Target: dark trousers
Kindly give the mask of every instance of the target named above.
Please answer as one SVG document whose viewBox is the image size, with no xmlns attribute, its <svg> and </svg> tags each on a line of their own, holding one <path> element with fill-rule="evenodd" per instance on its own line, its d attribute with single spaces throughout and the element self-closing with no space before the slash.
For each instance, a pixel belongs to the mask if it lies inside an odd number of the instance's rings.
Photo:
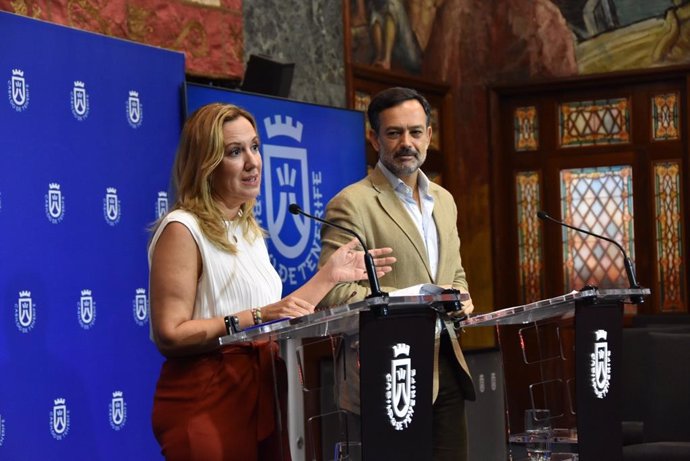
<svg viewBox="0 0 690 461">
<path fill-rule="evenodd" d="M 460 366 L 455 359 L 451 343 L 447 335 L 442 335 L 439 356 L 438 368 L 439 372 L 439 392 L 436 400 L 433 405 L 433 461 L 467 461 L 468 454 L 467 422 L 465 412 L 465 397 L 461 387 L 460 374 Z"/>
</svg>

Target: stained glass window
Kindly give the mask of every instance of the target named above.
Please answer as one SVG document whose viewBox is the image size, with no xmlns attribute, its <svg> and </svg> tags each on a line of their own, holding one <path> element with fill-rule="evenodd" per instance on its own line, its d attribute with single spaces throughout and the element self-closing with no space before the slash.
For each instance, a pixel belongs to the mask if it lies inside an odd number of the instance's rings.
<svg viewBox="0 0 690 461">
<path fill-rule="evenodd" d="M 517 217 L 518 231 L 519 267 L 519 283 L 523 303 L 529 303 L 542 299 L 543 283 L 542 269 L 543 265 L 542 254 L 542 241 L 541 228 L 538 224 L 537 211 L 541 208 L 540 195 L 540 177 L 536 171 L 517 172 L 516 177 Z"/>
<path fill-rule="evenodd" d="M 671 93 L 667 94 L 655 95 L 652 99 L 652 136 L 655 141 L 675 140 L 679 138 L 679 93 Z"/>
<path fill-rule="evenodd" d="M 576 147 L 626 143 L 630 142 L 630 119 L 629 102 L 627 98 L 570 102 L 561 104 L 559 108 L 559 143 L 561 147 Z"/>
<path fill-rule="evenodd" d="M 685 277 L 685 267 L 683 263 L 682 250 L 683 243 L 681 222 L 682 212 L 680 200 L 681 193 L 680 166 L 679 162 L 662 162 L 654 164 L 655 228 L 656 248 L 658 263 L 657 267 L 658 287 L 655 294 L 658 298 L 661 311 L 672 311 L 681 310 L 685 303 L 686 296 L 684 283 Z"/>
<path fill-rule="evenodd" d="M 520 107 L 515 109 L 514 118 L 514 127 L 515 151 L 534 151 L 538 149 L 539 145 L 538 140 L 539 134 L 537 110 L 535 106 L 530 106 L 526 107 Z"/>
<path fill-rule="evenodd" d="M 625 250 L 630 258 L 634 260 L 633 202 L 632 185 L 632 167 L 628 165 L 618 166 L 562 170 L 560 175 L 561 181 L 561 210 L 563 222 L 609 238 L 619 243 Z M 587 284 L 601 288 L 628 287 L 628 281 L 624 266 L 624 255 L 617 246 L 605 240 L 564 228 L 563 239 L 564 280 L 566 291 L 580 289 Z"/>
</svg>

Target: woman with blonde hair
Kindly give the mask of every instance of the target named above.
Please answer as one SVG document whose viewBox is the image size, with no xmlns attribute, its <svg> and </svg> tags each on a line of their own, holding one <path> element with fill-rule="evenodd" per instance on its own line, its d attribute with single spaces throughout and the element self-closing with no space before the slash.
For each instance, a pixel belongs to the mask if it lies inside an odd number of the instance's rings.
<svg viewBox="0 0 690 461">
<path fill-rule="evenodd" d="M 253 116 L 242 108 L 229 104 L 213 103 L 199 109 L 185 122 L 172 174 L 177 198 L 170 211 L 155 226 L 149 247 L 151 330 L 152 339 L 165 358 L 155 392 L 152 418 L 154 433 L 167 460 L 256 460 L 291 459 L 285 429 L 286 421 L 276 421 L 275 408 L 279 404 L 285 417 L 286 378 L 284 364 L 277 356 L 277 345 L 269 342 L 248 342 L 218 348 L 218 337 L 271 320 L 309 315 L 322 297 L 339 282 L 366 279 L 362 251 L 356 251 L 356 240 L 343 245 L 311 279 L 290 295 L 281 299 L 282 285 L 280 277 L 270 263 L 263 232 L 255 219 L 253 207 L 260 190 L 262 163 L 259 138 Z M 395 258 L 388 256 L 392 249 L 371 249 L 380 276 L 390 271 Z M 276 383 L 279 402 L 273 398 Z"/>
</svg>

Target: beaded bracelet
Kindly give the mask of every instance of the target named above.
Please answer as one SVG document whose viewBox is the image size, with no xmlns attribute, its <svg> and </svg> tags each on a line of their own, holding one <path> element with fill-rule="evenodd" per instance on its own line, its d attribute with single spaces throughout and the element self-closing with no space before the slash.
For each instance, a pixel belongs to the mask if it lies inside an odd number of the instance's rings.
<svg viewBox="0 0 690 461">
<path fill-rule="evenodd" d="M 253 320 L 255 325 L 259 325 L 262 321 L 262 314 L 260 308 L 253 308 L 251 309 Z"/>
</svg>

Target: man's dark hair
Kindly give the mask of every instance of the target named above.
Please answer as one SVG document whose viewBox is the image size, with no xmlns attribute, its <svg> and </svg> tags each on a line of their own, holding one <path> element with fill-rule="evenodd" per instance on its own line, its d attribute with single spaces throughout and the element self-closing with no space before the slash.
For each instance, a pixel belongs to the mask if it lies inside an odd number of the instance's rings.
<svg viewBox="0 0 690 461">
<path fill-rule="evenodd" d="M 367 110 L 367 114 L 370 126 L 377 134 L 380 127 L 379 115 L 382 111 L 398 105 L 408 100 L 417 100 L 422 106 L 426 115 L 426 127 L 430 125 L 431 106 L 427 100 L 419 93 L 413 89 L 401 87 L 393 87 L 384 90 L 376 94 L 372 99 Z"/>
</svg>

